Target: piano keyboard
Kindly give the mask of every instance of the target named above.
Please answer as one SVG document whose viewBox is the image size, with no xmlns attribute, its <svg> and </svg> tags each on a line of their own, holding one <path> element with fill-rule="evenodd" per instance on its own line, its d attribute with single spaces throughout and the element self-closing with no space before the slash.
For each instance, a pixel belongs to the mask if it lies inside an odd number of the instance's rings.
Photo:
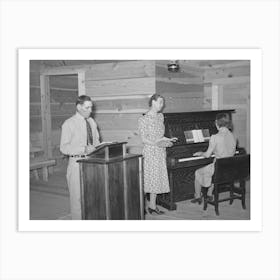
<svg viewBox="0 0 280 280">
<path fill-rule="evenodd" d="M 190 161 L 194 160 L 205 159 L 205 157 L 199 156 L 194 156 L 196 157 L 182 158 L 178 159 L 178 162 L 183 162 Z M 235 155 L 239 154 L 239 151 L 237 151 L 236 150 Z M 211 157 L 216 157 L 213 155 L 211 155 Z"/>
<path fill-rule="evenodd" d="M 205 159 L 205 157 L 199 156 L 194 156 L 196 157 L 182 158 L 177 161 L 179 162 L 192 161 L 192 160 Z M 215 157 L 213 154 L 211 157 Z"/>
</svg>

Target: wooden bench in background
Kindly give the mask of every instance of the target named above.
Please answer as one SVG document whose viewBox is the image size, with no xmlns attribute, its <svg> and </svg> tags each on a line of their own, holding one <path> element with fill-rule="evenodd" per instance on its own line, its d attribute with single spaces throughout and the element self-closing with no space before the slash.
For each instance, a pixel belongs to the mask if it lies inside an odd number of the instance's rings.
<svg viewBox="0 0 280 280">
<path fill-rule="evenodd" d="M 36 179 L 39 180 L 40 178 L 39 179 L 38 169 L 42 169 L 42 173 L 43 179 L 44 181 L 48 181 L 48 175 L 49 171 L 48 168 L 53 166 L 56 165 L 56 160 L 54 159 L 49 159 L 45 160 L 41 159 L 34 159 L 34 160 L 30 162 L 30 171 L 32 171 Z"/>
</svg>

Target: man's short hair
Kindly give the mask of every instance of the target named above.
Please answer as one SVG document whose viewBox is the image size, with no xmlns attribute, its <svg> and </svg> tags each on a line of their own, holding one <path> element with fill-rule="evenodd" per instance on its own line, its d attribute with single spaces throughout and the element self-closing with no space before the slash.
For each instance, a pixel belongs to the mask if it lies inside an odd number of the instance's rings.
<svg viewBox="0 0 280 280">
<path fill-rule="evenodd" d="M 232 129 L 232 125 L 229 115 L 225 113 L 219 113 L 218 115 L 217 113 L 216 119 L 218 127 L 227 127 L 228 129 Z"/>
<path fill-rule="evenodd" d="M 80 95 L 82 96 L 78 96 L 78 98 L 76 100 L 76 105 L 81 104 L 82 105 L 87 101 L 88 101 L 92 102 L 91 98 L 89 96 L 85 95 Z"/>
</svg>

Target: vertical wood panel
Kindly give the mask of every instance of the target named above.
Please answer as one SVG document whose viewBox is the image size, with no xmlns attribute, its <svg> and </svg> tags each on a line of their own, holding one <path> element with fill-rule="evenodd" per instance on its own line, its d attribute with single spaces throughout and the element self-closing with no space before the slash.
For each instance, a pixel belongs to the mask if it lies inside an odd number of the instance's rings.
<svg viewBox="0 0 280 280">
<path fill-rule="evenodd" d="M 85 83 L 85 71 L 80 71 L 78 74 L 78 94 L 79 96 L 84 95 L 86 94 Z"/>
<path fill-rule="evenodd" d="M 106 164 L 103 165 L 104 171 L 104 184 L 105 194 L 106 210 L 106 218 L 107 220 L 111 219 L 111 213 L 110 209 L 111 209 L 110 201 L 110 197 L 109 182 L 109 176 L 108 165 Z"/>
<path fill-rule="evenodd" d="M 86 210 L 84 214 L 85 219 L 90 219 L 94 220 L 101 219 L 105 220 L 107 216 L 106 215 L 107 211 L 106 195 L 104 186 L 108 177 L 104 174 L 105 170 L 104 169 L 104 165 L 98 164 L 94 165 L 85 163 L 82 163 L 83 172 L 84 180 L 84 186 L 83 191 L 84 189 L 83 202 L 84 202 L 83 209 Z"/>
<path fill-rule="evenodd" d="M 223 89 L 223 85 L 219 85 L 218 88 L 218 109 L 221 109 L 224 103 L 223 99 L 224 97 Z"/>
<path fill-rule="evenodd" d="M 245 147 L 247 152 L 250 153 L 250 84 L 248 80 L 245 84 L 244 82 L 240 83 L 228 84 L 223 86 L 224 90 L 224 106 L 234 108 L 236 109 L 236 114 L 233 115 L 233 118 L 236 136 L 238 137 L 240 146 Z"/>
<path fill-rule="evenodd" d="M 219 106 L 219 89 L 218 85 L 212 85 L 212 110 L 218 110 Z"/>
<path fill-rule="evenodd" d="M 203 105 L 203 109 L 210 109 L 208 110 L 212 109 L 212 85 L 210 84 L 206 84 L 204 87 L 204 94 Z"/>
<path fill-rule="evenodd" d="M 128 159 L 127 170 L 127 183 L 128 187 L 127 191 L 128 209 L 128 219 L 139 219 L 139 216 L 141 216 L 142 209 L 142 205 L 141 205 L 143 202 L 141 198 L 141 193 L 139 193 L 139 176 L 141 176 L 140 171 L 136 171 L 139 170 L 139 160 L 138 158 Z M 135 205 L 139 205 L 139 207 L 135 207 Z"/>
<path fill-rule="evenodd" d="M 124 191 L 123 187 L 124 187 L 123 167 L 122 162 L 118 162 L 113 164 L 108 164 L 109 183 L 109 189 L 110 211 L 111 215 L 110 219 L 114 220 L 123 219 L 124 215 Z"/>
<path fill-rule="evenodd" d="M 51 139 L 51 122 L 50 101 L 50 96 L 49 77 L 47 76 L 41 75 L 40 77 L 41 97 L 41 105 L 42 125 L 43 142 L 43 146 L 44 154 L 45 158 L 51 158 L 52 156 L 52 149 L 51 144 L 52 146 Z"/>
<path fill-rule="evenodd" d="M 125 219 L 128 219 L 128 197 L 127 199 L 128 193 L 128 189 L 127 172 L 127 167 L 126 160 L 125 160 L 122 162 L 123 166 L 123 190 L 124 208 L 124 215 Z M 125 156 L 126 152 L 126 150 L 124 146 L 123 148 L 123 156 Z"/>
</svg>

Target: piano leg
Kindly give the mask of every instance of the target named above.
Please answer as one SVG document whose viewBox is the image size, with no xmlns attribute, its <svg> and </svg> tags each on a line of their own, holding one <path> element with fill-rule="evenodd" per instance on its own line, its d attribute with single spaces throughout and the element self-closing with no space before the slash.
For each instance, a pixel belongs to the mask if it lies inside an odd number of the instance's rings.
<svg viewBox="0 0 280 280">
<path fill-rule="evenodd" d="M 234 189 L 233 191 L 234 187 L 234 185 L 232 182 L 230 185 L 230 206 L 233 202 L 234 198 L 233 199 L 234 193 Z"/>
<path fill-rule="evenodd" d="M 246 209 L 245 199 L 246 193 L 245 181 L 243 180 L 241 180 L 240 183 L 241 192 L 241 196 L 242 208 L 245 209 Z"/>
<path fill-rule="evenodd" d="M 169 210 L 176 210 L 177 208 L 177 207 L 176 203 L 172 202 L 170 198 L 170 195 L 166 194 L 161 194 L 157 196 L 157 204 Z"/>
<path fill-rule="evenodd" d="M 203 208 L 204 212 L 206 210 L 208 205 L 207 202 L 208 202 L 207 197 L 208 188 L 202 187 L 201 189 L 203 200 L 204 205 L 203 203 Z"/>
<path fill-rule="evenodd" d="M 218 206 L 219 201 L 218 203 L 219 198 L 218 185 L 215 185 L 214 188 L 214 204 L 216 215 L 219 216 L 219 211 L 218 207 L 219 205 Z"/>
</svg>

